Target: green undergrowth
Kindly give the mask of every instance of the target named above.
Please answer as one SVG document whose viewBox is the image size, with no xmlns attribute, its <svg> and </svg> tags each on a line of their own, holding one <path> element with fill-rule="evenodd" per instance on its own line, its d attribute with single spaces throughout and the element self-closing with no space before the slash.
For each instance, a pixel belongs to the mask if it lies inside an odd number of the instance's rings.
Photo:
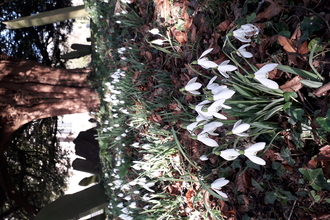
<svg viewBox="0 0 330 220">
<path fill-rule="evenodd" d="M 93 59 L 95 74 L 90 80 L 101 96 L 101 109 L 94 114 L 100 124 L 98 135 L 102 165 L 102 178 L 109 200 L 107 212 L 109 219 L 222 219 L 234 216 L 239 219 L 283 219 L 290 216 L 290 211 L 284 214 L 282 207 L 292 211 L 300 202 L 296 216 L 311 216 L 320 210 L 326 211 L 330 200 L 328 174 L 324 173 L 324 162 L 320 155 L 326 156 L 324 147 L 329 143 L 330 124 L 328 118 L 330 114 L 326 107 L 321 109 L 320 101 L 327 106 L 326 97 L 318 97 L 311 91 L 327 83 L 328 79 L 314 67 L 307 70 L 289 64 L 280 45 L 276 43 L 268 48 L 269 57 L 265 58 L 256 52 L 254 60 L 249 60 L 237 55 L 239 42 L 233 38 L 232 31 L 247 23 L 253 23 L 258 16 L 250 11 L 257 6 L 256 1 L 245 1 L 242 7 L 242 18 L 234 20 L 233 26 L 225 31 L 214 31 L 212 37 L 218 34 L 212 46 L 221 45 L 217 53 L 205 55 L 211 60 L 219 59 L 222 63 L 225 58 L 238 68 L 227 78 L 215 68 L 206 70 L 197 65 L 200 54 L 212 45 L 209 36 L 205 37 L 210 30 L 216 29 L 230 9 L 229 5 L 223 1 L 213 1 L 195 6 L 171 8 L 173 18 L 166 22 L 156 16 L 156 4 L 151 1 L 137 1 L 133 3 L 115 2 L 108 3 L 90 0 L 86 2 L 92 19 Z M 213 76 L 217 76 L 216 83 L 226 86 L 236 94 L 222 102 L 221 118 L 204 119 L 192 125 L 197 118 L 196 108 L 201 101 L 215 99 L 207 86 Z M 277 71 L 282 71 L 280 78 L 274 72 L 268 77 L 283 85 L 295 76 L 305 78 L 300 82 L 303 88 L 299 91 L 288 91 L 284 89 L 271 89 L 261 83 L 251 74 L 262 68 L 259 63 L 277 63 Z M 283 18 L 275 17 L 259 24 L 265 33 L 253 33 L 253 51 L 265 40 L 264 35 L 272 36 L 279 33 L 288 37 L 292 30 L 283 21 L 289 13 L 283 12 Z M 193 16 L 199 9 L 202 13 L 197 18 L 204 22 L 198 28 L 203 29 L 197 37 L 189 33 L 187 42 L 181 43 L 182 38 L 174 37 L 173 33 L 182 34 L 189 23 L 184 15 Z M 308 57 L 305 62 L 310 65 L 326 50 L 321 41 L 310 40 Z M 322 20 L 306 16 L 302 22 L 302 40 L 315 38 L 318 28 L 307 30 L 307 20 L 311 19 L 320 25 L 324 25 Z M 221 122 L 222 125 L 211 130 L 217 132 L 212 139 L 200 136 L 205 124 L 210 122 Z M 193 77 L 198 77 L 198 94 L 192 95 L 185 86 Z M 262 142 L 263 148 L 253 153 L 253 157 L 247 153 L 249 147 Z M 215 188 L 215 181 L 224 178 L 228 180 L 219 193 Z M 237 135 L 233 128 L 239 122 L 249 127 Z M 235 156 L 225 157 L 226 150 L 233 152 Z M 160 29 L 158 34 L 149 33 L 154 28 Z M 220 11 L 213 11 L 214 4 Z M 212 102 L 205 105 L 205 109 L 210 107 Z M 172 35 L 167 31 L 174 28 Z M 202 155 L 209 159 L 202 161 Z M 242 134 L 248 132 L 247 137 Z"/>
</svg>

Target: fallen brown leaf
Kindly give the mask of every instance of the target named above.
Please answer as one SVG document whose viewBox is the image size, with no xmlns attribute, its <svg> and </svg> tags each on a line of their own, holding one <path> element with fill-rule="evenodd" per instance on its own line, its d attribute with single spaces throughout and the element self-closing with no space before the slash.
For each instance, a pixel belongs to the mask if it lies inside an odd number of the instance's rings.
<svg viewBox="0 0 330 220">
<path fill-rule="evenodd" d="M 295 76 L 294 78 L 286 82 L 284 85 L 280 86 L 280 89 L 284 91 L 285 92 L 289 92 L 294 91 L 296 92 L 300 90 L 303 86 L 303 84 L 299 81 L 303 78 L 299 76 Z"/>
<path fill-rule="evenodd" d="M 258 14 L 255 20 L 256 21 L 258 21 L 262 19 L 266 19 L 268 20 L 277 15 L 283 10 L 286 9 L 281 6 L 282 5 L 285 3 L 285 0 L 279 0 L 275 2 L 271 0 L 266 0 L 271 3 L 264 11 Z"/>
<path fill-rule="evenodd" d="M 237 174 L 236 182 L 237 190 L 241 192 L 245 193 L 247 192 L 247 188 L 250 187 L 251 180 L 249 175 L 248 175 L 247 171 L 242 173 L 238 175 Z"/>
<path fill-rule="evenodd" d="M 292 40 L 285 37 L 281 35 L 280 36 L 279 34 L 277 39 L 281 46 L 283 46 L 284 50 L 287 52 L 292 53 L 296 53 L 297 51 L 297 49 L 293 43 Z"/>
</svg>

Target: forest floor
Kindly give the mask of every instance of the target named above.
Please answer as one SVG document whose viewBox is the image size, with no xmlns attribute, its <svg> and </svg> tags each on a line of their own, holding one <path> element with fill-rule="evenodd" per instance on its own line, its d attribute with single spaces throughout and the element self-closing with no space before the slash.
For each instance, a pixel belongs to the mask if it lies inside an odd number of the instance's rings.
<svg viewBox="0 0 330 220">
<path fill-rule="evenodd" d="M 89 7 L 93 22 L 94 49 L 93 64 L 97 74 L 90 78 L 103 99 L 101 110 L 97 114 L 100 122 L 99 139 L 103 169 L 103 181 L 109 196 L 109 209 L 107 213 L 111 219 L 307 219 L 330 219 L 330 150 L 329 71 L 330 3 L 325 0 L 262 1 L 216 0 L 200 1 L 136 0 L 111 3 L 90 0 L 85 2 Z M 238 48 L 246 44 L 245 51 Z M 258 78 L 256 72 L 261 73 L 262 78 Z M 201 55 L 206 50 L 210 53 Z M 196 82 L 190 80 L 196 77 Z"/>
</svg>

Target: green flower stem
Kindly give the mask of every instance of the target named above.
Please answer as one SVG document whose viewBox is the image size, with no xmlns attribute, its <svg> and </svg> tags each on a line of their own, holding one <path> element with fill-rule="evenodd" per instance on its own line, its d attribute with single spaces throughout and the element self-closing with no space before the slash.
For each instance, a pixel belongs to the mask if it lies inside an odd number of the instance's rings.
<svg viewBox="0 0 330 220">
<path fill-rule="evenodd" d="M 197 74 L 209 79 L 213 78 L 208 76 L 207 76 L 201 73 L 195 69 L 193 68 L 191 64 L 188 64 L 188 65 L 193 71 L 193 72 L 197 73 Z"/>
</svg>

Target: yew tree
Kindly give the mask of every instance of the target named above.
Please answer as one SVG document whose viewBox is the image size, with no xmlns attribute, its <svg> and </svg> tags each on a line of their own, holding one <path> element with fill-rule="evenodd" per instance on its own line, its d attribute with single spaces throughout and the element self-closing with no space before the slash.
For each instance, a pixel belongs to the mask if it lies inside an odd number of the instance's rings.
<svg viewBox="0 0 330 220">
<path fill-rule="evenodd" d="M 15 131 L 25 124 L 34 120 L 67 114 L 88 112 L 97 110 L 99 106 L 99 100 L 98 93 L 91 87 L 87 81 L 87 77 L 91 70 L 89 69 L 62 69 L 50 67 L 39 63 L 35 61 L 15 58 L 1 54 L 0 67 L 0 154 L 0 186 L 7 200 L 14 201 L 16 207 L 22 207 L 24 211 L 34 217 L 38 210 L 26 200 L 20 191 L 16 188 L 13 182 L 13 178 L 9 175 L 4 152 L 9 142 Z"/>
</svg>

